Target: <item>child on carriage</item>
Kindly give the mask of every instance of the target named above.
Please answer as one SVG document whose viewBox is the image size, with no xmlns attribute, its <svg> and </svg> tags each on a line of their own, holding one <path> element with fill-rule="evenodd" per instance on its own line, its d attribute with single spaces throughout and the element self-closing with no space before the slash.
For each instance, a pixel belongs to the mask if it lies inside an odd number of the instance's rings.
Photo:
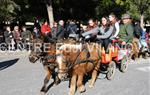
<svg viewBox="0 0 150 95">
<path fill-rule="evenodd" d="M 102 24 L 100 28 L 98 27 L 96 27 L 92 29 L 91 30 L 86 32 L 81 35 L 84 37 L 86 38 L 84 39 L 91 39 L 95 41 L 94 37 L 95 38 L 96 36 L 96 40 L 99 40 L 96 42 L 101 43 L 102 47 L 103 46 L 105 50 L 106 51 L 108 52 L 107 48 L 108 46 L 112 41 L 112 40 L 116 38 L 119 32 L 119 23 L 118 23 L 115 15 L 114 14 L 110 14 L 109 16 L 109 20 L 107 17 L 103 17 L 102 20 Z M 89 25 L 90 23 L 90 21 L 92 25 L 92 21 L 89 20 Z"/>
<path fill-rule="evenodd" d="M 100 32 L 99 33 L 97 36 L 98 41 L 101 43 L 102 43 L 102 45 L 104 48 L 107 54 L 108 50 L 108 45 L 112 43 L 112 41 L 116 39 L 118 35 L 120 29 L 119 28 L 119 24 L 115 15 L 114 14 L 110 14 L 109 16 L 109 20 L 107 17 L 102 17 L 102 24 L 100 28 L 99 29 Z"/>
</svg>

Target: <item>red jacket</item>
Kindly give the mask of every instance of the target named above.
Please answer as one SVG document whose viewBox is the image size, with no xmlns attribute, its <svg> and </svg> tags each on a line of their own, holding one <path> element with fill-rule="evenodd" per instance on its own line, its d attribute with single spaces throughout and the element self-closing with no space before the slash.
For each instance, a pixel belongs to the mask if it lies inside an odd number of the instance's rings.
<svg viewBox="0 0 150 95">
<path fill-rule="evenodd" d="M 49 25 L 44 25 L 44 23 L 41 27 L 41 33 L 44 34 L 52 32 L 51 31 L 51 29 Z"/>
</svg>

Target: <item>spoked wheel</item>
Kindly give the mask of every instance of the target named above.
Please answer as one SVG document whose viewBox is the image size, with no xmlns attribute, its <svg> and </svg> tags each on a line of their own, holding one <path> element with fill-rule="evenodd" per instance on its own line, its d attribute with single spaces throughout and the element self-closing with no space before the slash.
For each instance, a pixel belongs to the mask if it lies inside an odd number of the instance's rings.
<svg viewBox="0 0 150 95">
<path fill-rule="evenodd" d="M 6 51 L 7 50 L 7 46 L 4 44 L 2 44 L 1 47 L 0 51 L 1 50 L 2 51 Z"/>
<path fill-rule="evenodd" d="M 111 80 L 114 76 L 116 68 L 116 63 L 113 61 L 112 60 L 109 64 L 108 69 L 108 73 L 107 71 L 106 78 L 109 80 Z"/>
<path fill-rule="evenodd" d="M 120 66 L 120 71 L 124 73 L 127 71 L 128 65 L 128 57 L 126 56 L 125 55 L 121 61 Z"/>
</svg>

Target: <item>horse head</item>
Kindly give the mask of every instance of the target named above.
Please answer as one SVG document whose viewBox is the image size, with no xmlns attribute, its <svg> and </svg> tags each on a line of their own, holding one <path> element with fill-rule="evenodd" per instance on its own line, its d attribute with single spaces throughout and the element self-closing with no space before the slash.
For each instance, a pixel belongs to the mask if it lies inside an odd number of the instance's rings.
<svg viewBox="0 0 150 95">
<path fill-rule="evenodd" d="M 57 48 L 56 53 L 57 57 L 56 55 L 56 61 L 58 64 L 58 75 L 59 79 L 63 80 L 64 79 L 66 78 L 69 72 L 67 71 L 69 71 L 71 67 L 70 66 L 75 62 L 73 62 L 75 59 L 77 54 L 81 48 L 83 46 L 80 44 L 75 44 L 74 41 L 69 40 L 67 41 L 63 41 L 64 43 L 60 46 Z"/>
</svg>

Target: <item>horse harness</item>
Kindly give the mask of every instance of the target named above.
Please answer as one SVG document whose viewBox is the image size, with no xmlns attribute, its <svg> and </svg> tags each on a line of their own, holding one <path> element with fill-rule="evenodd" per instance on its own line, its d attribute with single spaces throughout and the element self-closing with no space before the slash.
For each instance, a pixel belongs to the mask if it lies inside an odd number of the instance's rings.
<svg viewBox="0 0 150 95">
<path fill-rule="evenodd" d="M 63 69 L 64 72 L 58 72 L 61 73 L 66 73 L 70 70 L 76 65 L 85 63 L 86 65 L 88 62 L 92 63 L 95 68 L 96 63 L 95 65 L 96 60 L 92 60 L 88 58 L 90 58 L 90 53 L 86 47 L 84 46 L 80 52 L 78 52 L 78 53 L 73 63 L 74 64 L 70 63 L 70 61 L 71 63 L 70 58 L 68 58 L 62 63 L 66 63 L 68 68 L 67 69 Z M 86 52 L 86 58 L 83 60 L 80 59 L 81 52 Z M 57 55 L 60 56 L 64 56 L 62 55 Z M 98 52 L 99 56 L 100 56 L 100 55 Z M 100 60 L 100 57 L 99 58 Z M 59 70 L 60 70 L 60 69 L 59 68 Z M 62 70 L 62 69 L 61 68 L 61 70 Z M 98 71 L 98 70 L 97 69 L 97 71 Z"/>
</svg>

